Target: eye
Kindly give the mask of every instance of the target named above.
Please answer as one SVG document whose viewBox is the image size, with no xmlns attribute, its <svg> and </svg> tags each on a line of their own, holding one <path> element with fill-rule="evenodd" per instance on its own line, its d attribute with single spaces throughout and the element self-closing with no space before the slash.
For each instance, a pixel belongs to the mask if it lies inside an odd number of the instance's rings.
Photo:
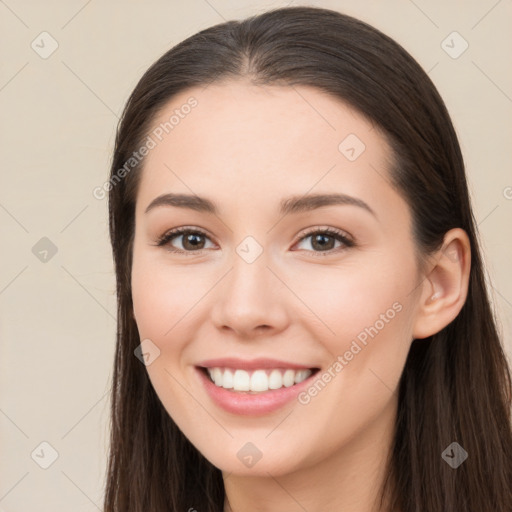
<svg viewBox="0 0 512 512">
<path fill-rule="evenodd" d="M 205 239 L 209 239 L 206 233 L 196 228 L 193 229 L 189 227 L 180 227 L 167 232 L 159 238 L 156 245 L 159 246 L 167 246 L 167 248 L 170 252 L 185 253 L 197 253 L 205 249 Z M 172 244 L 177 239 L 181 239 L 182 248 L 177 248 Z"/>
<path fill-rule="evenodd" d="M 343 231 L 332 228 L 317 228 L 303 235 L 297 244 L 303 243 L 310 238 L 312 240 L 308 244 L 312 249 L 302 247 L 301 250 L 306 250 L 316 255 L 323 256 L 338 252 L 347 248 L 355 246 L 355 242 Z M 186 254 L 200 253 L 205 248 L 205 240 L 210 240 L 206 233 L 199 229 L 190 227 L 180 227 L 167 232 L 158 239 L 156 245 L 159 246 L 165 246 L 171 252 Z M 175 239 L 181 239 L 182 248 L 179 248 L 174 245 Z M 335 247 L 336 240 L 341 246 Z"/>
<path fill-rule="evenodd" d="M 299 243 L 304 243 L 313 249 L 313 254 L 321 256 L 326 256 L 330 254 L 338 252 L 347 248 L 355 246 L 355 242 L 345 233 L 339 230 L 332 228 L 315 228 L 315 230 L 307 232 L 305 235 L 300 238 Z M 341 246 L 335 247 L 336 241 L 340 242 Z M 305 250 L 310 250 L 307 246 Z M 308 242 L 305 242 L 309 239 L 312 239 Z"/>
</svg>

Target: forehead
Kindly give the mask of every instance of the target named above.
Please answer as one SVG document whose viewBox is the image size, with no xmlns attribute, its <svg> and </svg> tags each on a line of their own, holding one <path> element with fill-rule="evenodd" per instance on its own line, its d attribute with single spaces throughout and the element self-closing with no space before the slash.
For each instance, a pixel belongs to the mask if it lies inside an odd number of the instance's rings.
<svg viewBox="0 0 512 512">
<path fill-rule="evenodd" d="M 335 191 L 361 195 L 364 188 L 367 199 L 380 193 L 379 188 L 388 186 L 385 179 L 391 156 L 385 138 L 373 124 L 344 102 L 316 88 L 305 86 L 256 86 L 244 81 L 232 81 L 187 89 L 174 97 L 163 107 L 154 119 L 150 135 L 155 144 L 145 159 L 138 199 L 146 205 L 157 195 L 170 190 L 205 195 L 212 191 L 222 194 L 222 201 L 233 198 L 237 191 L 245 195 L 244 201 L 248 201 L 247 190 L 255 198 L 260 195 L 268 199 L 297 194 L 305 194 L 314 187 L 316 192 Z"/>
<path fill-rule="evenodd" d="M 283 152 L 292 148 L 297 157 L 302 157 L 315 148 L 333 151 L 338 157 L 340 143 L 349 132 L 374 147 L 385 145 L 385 138 L 374 129 L 374 125 L 342 100 L 316 88 L 308 86 L 256 86 L 240 80 L 187 89 L 174 97 L 160 110 L 153 121 L 153 131 L 160 131 L 156 135 L 158 146 L 187 144 L 202 150 L 193 157 L 199 157 L 212 149 L 223 150 L 233 154 L 243 147 L 245 156 L 248 150 L 257 155 L 261 149 L 279 149 Z M 159 155 L 159 150 L 151 152 L 150 160 Z"/>
</svg>

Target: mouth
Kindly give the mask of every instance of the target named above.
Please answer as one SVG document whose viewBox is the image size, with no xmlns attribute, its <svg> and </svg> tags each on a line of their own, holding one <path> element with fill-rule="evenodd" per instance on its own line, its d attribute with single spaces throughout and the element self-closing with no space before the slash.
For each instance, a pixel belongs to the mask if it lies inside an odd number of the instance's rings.
<svg viewBox="0 0 512 512">
<path fill-rule="evenodd" d="M 295 386 L 314 376 L 319 370 L 319 368 L 302 368 L 298 369 L 288 368 L 265 368 L 250 370 L 237 368 L 223 367 L 215 366 L 217 367 L 197 367 L 215 386 L 235 393 L 254 394 L 258 394 L 265 393 Z"/>
<path fill-rule="evenodd" d="M 312 384 L 313 380 L 320 371 L 320 367 L 311 367 L 293 362 L 262 357 L 250 360 L 232 357 L 205 360 L 195 365 L 195 370 L 204 391 L 211 401 L 218 407 L 231 414 L 247 416 L 262 416 L 273 413 L 294 402 L 302 391 Z"/>
</svg>

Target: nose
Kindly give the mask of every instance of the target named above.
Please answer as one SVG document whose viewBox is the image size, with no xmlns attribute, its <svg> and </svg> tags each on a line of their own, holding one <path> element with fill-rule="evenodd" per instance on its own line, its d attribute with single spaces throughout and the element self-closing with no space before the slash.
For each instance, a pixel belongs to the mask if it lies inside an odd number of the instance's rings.
<svg viewBox="0 0 512 512">
<path fill-rule="evenodd" d="M 214 305 L 212 311 L 212 319 L 215 326 L 220 330 L 232 333 L 241 339 L 249 340 L 259 336 L 271 336 L 285 329 L 288 323 L 288 316 L 286 308 L 286 288 L 269 266 L 265 251 L 255 261 L 249 263 L 235 253 L 232 262 L 232 267 L 215 289 Z"/>
</svg>

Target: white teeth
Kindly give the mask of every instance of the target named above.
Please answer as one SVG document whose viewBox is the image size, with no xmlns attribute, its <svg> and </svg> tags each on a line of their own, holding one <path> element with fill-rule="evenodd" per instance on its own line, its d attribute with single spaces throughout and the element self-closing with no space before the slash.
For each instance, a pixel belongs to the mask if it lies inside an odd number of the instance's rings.
<svg viewBox="0 0 512 512">
<path fill-rule="evenodd" d="M 268 378 L 264 370 L 256 370 L 252 375 L 250 379 L 250 391 L 268 391 Z"/>
<path fill-rule="evenodd" d="M 212 377 L 214 381 L 217 386 L 222 386 L 223 380 L 223 373 L 221 369 L 219 368 L 214 368 Z"/>
<path fill-rule="evenodd" d="M 248 372 L 243 370 L 236 370 L 234 374 L 233 381 L 233 389 L 236 391 L 250 391 L 250 377 Z"/>
<path fill-rule="evenodd" d="M 271 371 L 269 378 L 269 389 L 278 389 L 282 387 L 283 386 L 283 382 L 282 375 L 280 371 L 276 369 L 275 369 Z"/>
<path fill-rule="evenodd" d="M 245 370 L 214 367 L 207 369 L 212 380 L 216 386 L 237 391 L 265 392 L 269 390 L 279 389 L 282 387 L 289 387 L 302 382 L 312 374 L 312 371 L 308 369 L 296 370 L 290 369 L 282 370 L 278 369 L 266 370 L 256 370 L 251 373 Z"/>
<path fill-rule="evenodd" d="M 311 370 L 300 370 L 296 372 L 295 377 L 295 381 L 294 379 L 295 384 L 297 384 L 303 381 L 308 378 L 311 374 Z"/>
<path fill-rule="evenodd" d="M 234 385 L 234 377 L 232 372 L 228 369 L 226 369 L 222 377 L 222 386 L 226 389 L 232 389 Z M 222 371 L 221 374 L 222 376 Z"/>
<path fill-rule="evenodd" d="M 297 373 L 293 370 L 290 369 L 285 371 L 283 378 L 283 383 L 285 387 L 291 387 L 294 383 L 295 377 L 295 373 Z"/>
</svg>

